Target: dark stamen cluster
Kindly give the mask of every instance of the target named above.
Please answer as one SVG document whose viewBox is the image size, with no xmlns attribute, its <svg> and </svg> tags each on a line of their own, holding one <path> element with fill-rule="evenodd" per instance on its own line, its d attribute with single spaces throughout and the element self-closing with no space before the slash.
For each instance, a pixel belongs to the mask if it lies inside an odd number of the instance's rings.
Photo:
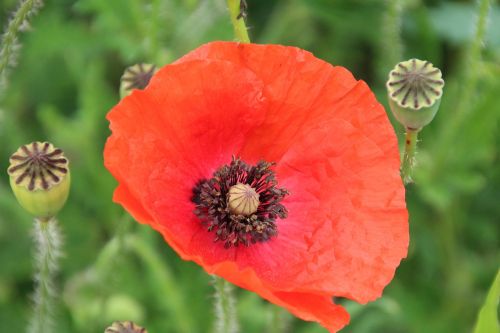
<svg viewBox="0 0 500 333">
<path fill-rule="evenodd" d="M 242 244 L 248 246 L 257 242 L 264 242 L 277 234 L 277 227 L 275 222 L 278 217 L 283 219 L 287 217 L 287 209 L 280 203 L 288 193 L 287 189 L 278 188 L 274 173 L 270 168 L 275 164 L 262 161 L 253 166 L 249 165 L 237 158 L 233 158 L 230 164 L 223 166 L 216 171 L 211 179 L 200 180 L 193 189 L 194 194 L 192 200 L 196 205 L 195 213 L 210 232 L 215 232 L 214 241 L 223 241 L 226 248 Z M 259 195 L 259 205 L 256 212 L 248 216 L 232 213 L 228 206 L 229 189 L 238 183 L 250 185 Z"/>
</svg>

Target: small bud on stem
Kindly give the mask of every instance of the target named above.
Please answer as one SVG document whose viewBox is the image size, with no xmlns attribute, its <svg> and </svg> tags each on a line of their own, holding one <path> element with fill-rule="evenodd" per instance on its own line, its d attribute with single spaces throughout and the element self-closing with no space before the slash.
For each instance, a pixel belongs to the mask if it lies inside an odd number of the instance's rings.
<svg viewBox="0 0 500 333">
<path fill-rule="evenodd" d="M 53 145 L 47 142 L 35 142 L 21 146 L 10 158 L 10 165 L 8 169 L 8 173 L 10 177 L 10 185 L 18 201 L 22 207 L 37 218 L 47 220 L 56 215 L 59 210 L 63 207 L 69 194 L 70 180 L 69 163 L 62 150 L 54 147 Z"/>
<path fill-rule="evenodd" d="M 418 134 L 422 128 L 431 122 L 435 116 L 438 110 L 443 92 L 444 83 L 440 69 L 436 68 L 429 62 L 416 59 L 410 59 L 410 60 L 398 63 L 390 73 L 386 85 L 388 93 L 390 109 L 395 117 L 406 129 L 405 148 L 402 159 L 401 173 L 405 184 L 408 184 L 412 182 L 411 174 L 415 161 L 416 144 L 418 140 Z"/>
<path fill-rule="evenodd" d="M 126 321 L 122 322 L 114 322 L 111 326 L 106 329 L 104 333 L 147 333 L 147 330 L 130 321 Z"/>
<path fill-rule="evenodd" d="M 150 81 L 156 70 L 156 65 L 140 63 L 126 68 L 121 78 L 120 83 L 120 98 L 123 98 L 127 96 L 135 89 L 142 89 L 146 88 Z"/>
<path fill-rule="evenodd" d="M 62 255 L 62 238 L 55 215 L 65 205 L 69 192 L 70 180 L 69 163 L 62 150 L 47 142 L 40 142 L 36 141 L 20 147 L 10 158 L 10 165 L 8 169 L 11 187 L 20 205 L 35 217 L 34 226 L 34 237 L 36 249 L 34 254 L 35 272 L 34 312 L 30 321 L 29 333 L 50 333 L 55 331 L 54 309 L 57 296 L 57 291 L 54 280 L 59 270 L 59 260 Z"/>
</svg>

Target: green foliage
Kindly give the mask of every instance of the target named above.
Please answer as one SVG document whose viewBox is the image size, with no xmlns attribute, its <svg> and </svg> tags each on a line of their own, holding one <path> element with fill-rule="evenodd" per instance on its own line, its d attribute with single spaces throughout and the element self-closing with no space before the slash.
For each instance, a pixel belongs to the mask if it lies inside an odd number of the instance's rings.
<svg viewBox="0 0 500 333">
<path fill-rule="evenodd" d="M 498 318 L 498 307 L 500 299 L 500 270 L 499 270 L 493 283 L 488 294 L 484 304 L 479 313 L 478 319 L 475 326 L 474 333 L 500 333 L 500 328 Z"/>
<path fill-rule="evenodd" d="M 36 140 L 47 140 L 64 149 L 71 161 L 73 184 L 69 200 L 58 219 L 65 234 L 65 252 L 60 279 L 63 297 L 58 313 L 61 319 L 56 332 L 101 332 L 114 320 L 134 319 L 151 332 L 211 332 L 213 323 L 211 279 L 196 264 L 182 261 L 155 232 L 134 222 L 111 200 L 115 182 L 103 166 L 102 149 L 109 133 L 104 115 L 118 100 L 119 79 L 125 67 L 138 62 L 166 64 L 203 43 L 213 40 L 233 40 L 233 33 L 224 0 L 49 0 L 31 23 L 32 28 L 19 36 L 22 49 L 0 101 L 0 170 L 6 170 L 9 156 L 20 144 Z M 477 34 L 478 9 L 474 2 L 432 1 L 334 0 L 248 0 L 250 39 L 263 43 L 281 43 L 305 48 L 331 63 L 348 67 L 359 78 L 368 82 L 383 104 L 387 105 L 384 81 L 392 62 L 415 57 L 429 60 L 442 69 L 446 83 L 441 107 L 434 121 L 421 132 L 415 177 L 417 183 L 408 187 L 407 200 L 410 213 L 411 241 L 409 254 L 381 299 L 367 305 L 359 305 L 347 300 L 339 300 L 352 314 L 351 324 L 343 332 L 425 333 L 471 332 L 499 262 L 500 180 L 499 155 L 500 85 L 499 4 L 492 2 L 486 34 Z M 32 291 L 31 218 L 19 208 L 8 186 L 8 177 L 4 171 L 0 184 L 0 332 L 23 332 L 30 312 L 29 296 Z M 254 294 L 237 289 L 240 324 L 244 333 L 266 332 L 276 318 L 282 315 L 291 333 L 325 332 L 318 325 L 300 321 L 285 314 L 277 314 L 274 308 Z M 15 1 L 1 1 L 0 20 L 2 28 L 17 5 Z M 404 130 L 395 123 L 396 132 L 401 136 Z"/>
<path fill-rule="evenodd" d="M 475 7 L 474 3 L 458 2 L 444 2 L 430 12 L 430 16 L 431 22 L 438 34 L 446 41 L 458 45 L 474 39 L 474 31 Z M 486 39 L 487 43 L 495 47 L 500 47 L 500 8 L 496 5 L 490 12 L 488 17 L 489 25 L 488 31 Z"/>
</svg>

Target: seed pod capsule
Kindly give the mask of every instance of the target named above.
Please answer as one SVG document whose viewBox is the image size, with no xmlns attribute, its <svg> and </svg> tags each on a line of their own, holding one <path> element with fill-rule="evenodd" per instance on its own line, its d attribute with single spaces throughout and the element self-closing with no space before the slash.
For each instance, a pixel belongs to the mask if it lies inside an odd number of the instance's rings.
<svg viewBox="0 0 500 333">
<path fill-rule="evenodd" d="M 149 82 L 156 71 L 156 65 L 140 63 L 129 67 L 125 69 L 120 81 L 120 97 L 123 98 L 130 94 L 135 89 L 145 89 Z"/>
<path fill-rule="evenodd" d="M 10 177 L 10 185 L 20 205 L 30 213 L 40 219 L 48 219 L 56 215 L 59 210 L 63 207 L 69 194 L 70 182 L 69 162 L 61 149 L 56 148 L 51 144 L 47 142 L 35 142 L 21 146 L 10 158 L 10 165 L 8 169 L 8 173 Z"/>
<path fill-rule="evenodd" d="M 106 329 L 104 333 L 147 333 L 147 330 L 130 321 L 126 321 L 122 322 L 114 322 L 111 326 Z"/>
<path fill-rule="evenodd" d="M 246 184 L 238 183 L 230 188 L 228 195 L 228 205 L 229 209 L 232 213 L 247 216 L 249 216 L 257 211 L 259 204 L 259 194 L 250 185 Z"/>
<path fill-rule="evenodd" d="M 429 62 L 416 59 L 412 59 L 400 63 L 399 62 L 389 74 L 389 78 L 386 84 L 389 100 L 390 108 L 396 119 L 408 129 L 419 130 L 432 121 L 438 110 L 440 103 L 444 85 L 444 81 L 440 70 L 436 68 Z"/>
</svg>

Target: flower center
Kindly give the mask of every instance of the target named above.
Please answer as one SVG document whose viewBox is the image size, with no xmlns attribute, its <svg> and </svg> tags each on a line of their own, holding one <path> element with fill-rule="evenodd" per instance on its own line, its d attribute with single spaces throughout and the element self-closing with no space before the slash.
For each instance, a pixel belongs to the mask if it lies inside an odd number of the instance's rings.
<svg viewBox="0 0 500 333">
<path fill-rule="evenodd" d="M 287 218 L 287 209 L 280 203 L 288 193 L 286 189 L 278 188 L 274 172 L 271 168 L 274 164 L 262 161 L 253 166 L 249 165 L 237 158 L 233 158 L 230 164 L 221 166 L 214 174 L 212 178 L 200 180 L 194 187 L 192 200 L 196 206 L 194 213 L 199 217 L 202 224 L 206 226 L 208 231 L 215 233 L 214 242 L 223 241 L 226 249 L 241 244 L 249 246 L 258 242 L 264 242 L 277 235 L 276 218 Z"/>
<path fill-rule="evenodd" d="M 247 184 L 238 183 L 229 189 L 228 198 L 228 206 L 230 211 L 234 214 L 238 214 L 248 216 L 256 212 L 258 208 L 259 203 L 259 194 L 252 187 Z"/>
</svg>

